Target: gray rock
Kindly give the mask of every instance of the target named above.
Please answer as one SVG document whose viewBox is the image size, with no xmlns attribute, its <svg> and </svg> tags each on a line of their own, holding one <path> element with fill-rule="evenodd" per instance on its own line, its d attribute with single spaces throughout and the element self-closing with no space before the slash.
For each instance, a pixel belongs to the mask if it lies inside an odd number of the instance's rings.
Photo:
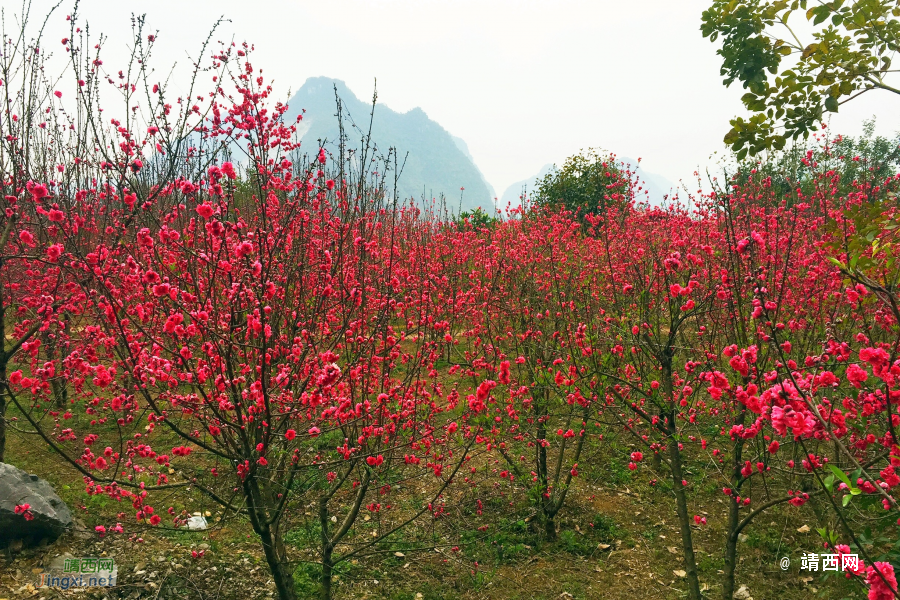
<svg viewBox="0 0 900 600">
<path fill-rule="evenodd" d="M 746 585 L 742 585 L 733 595 L 734 600 L 752 600 L 750 593 Z"/>
<path fill-rule="evenodd" d="M 47 482 L 37 477 L 6 463 L 0 463 L 0 546 L 5 546 L 14 540 L 24 540 L 34 545 L 45 538 L 52 542 L 72 526 L 72 513 Z M 29 511 L 34 518 L 30 520 L 15 512 L 15 506 L 25 504 L 30 505 Z"/>
</svg>

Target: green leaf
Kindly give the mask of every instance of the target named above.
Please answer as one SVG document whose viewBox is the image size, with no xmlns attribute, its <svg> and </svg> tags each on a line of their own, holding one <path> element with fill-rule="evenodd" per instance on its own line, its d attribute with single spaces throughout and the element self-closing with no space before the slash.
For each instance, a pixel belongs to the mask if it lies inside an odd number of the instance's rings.
<svg viewBox="0 0 900 600">
<path fill-rule="evenodd" d="M 828 477 L 824 479 L 824 484 L 829 493 L 833 493 L 833 487 L 835 479 L 833 475 L 829 475 Z"/>
<path fill-rule="evenodd" d="M 842 506 L 845 507 L 848 505 L 851 500 L 852 496 L 850 495 L 845 495 L 842 500 Z"/>
<path fill-rule="evenodd" d="M 832 112 L 837 113 L 839 109 L 839 105 L 837 99 L 832 96 L 828 96 L 825 101 L 825 107 L 828 111 Z"/>
<path fill-rule="evenodd" d="M 852 488 L 853 486 L 850 480 L 846 474 L 840 469 L 832 464 L 829 464 L 828 466 L 835 476 L 847 485 L 847 486 Z"/>
</svg>

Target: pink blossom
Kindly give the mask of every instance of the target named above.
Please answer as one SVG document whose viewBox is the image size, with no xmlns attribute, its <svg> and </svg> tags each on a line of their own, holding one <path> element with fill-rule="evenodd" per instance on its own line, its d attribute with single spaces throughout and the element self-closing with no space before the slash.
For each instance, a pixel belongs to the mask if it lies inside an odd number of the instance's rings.
<svg viewBox="0 0 900 600">
<path fill-rule="evenodd" d="M 868 600 L 893 600 L 895 596 L 894 594 L 897 590 L 897 582 L 893 567 L 889 562 L 875 562 L 874 564 L 880 572 L 881 576 L 876 572 L 873 566 L 868 567 L 866 577 L 866 582 L 869 586 Z"/>
<path fill-rule="evenodd" d="M 861 388 L 861 384 L 869 377 L 867 371 L 856 364 L 851 364 L 847 367 L 846 374 L 847 380 L 857 389 Z"/>
<path fill-rule="evenodd" d="M 237 176 L 233 164 L 230 162 L 224 162 L 221 168 L 222 173 L 224 173 L 226 177 L 231 180 L 235 180 Z"/>
<path fill-rule="evenodd" d="M 197 214 L 206 219 L 210 218 L 213 214 L 213 210 L 212 206 L 207 203 L 203 203 L 198 205 L 196 209 Z"/>
</svg>

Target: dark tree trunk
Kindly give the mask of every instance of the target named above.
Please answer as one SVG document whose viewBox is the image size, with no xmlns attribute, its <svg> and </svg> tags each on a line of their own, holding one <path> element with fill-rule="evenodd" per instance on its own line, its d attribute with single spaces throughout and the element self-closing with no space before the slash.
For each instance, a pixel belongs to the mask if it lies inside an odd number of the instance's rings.
<svg viewBox="0 0 900 600">
<path fill-rule="evenodd" d="M 7 428 L 6 415 L 8 406 L 7 391 L 5 384 L 7 380 L 7 363 L 4 357 L 0 357 L 0 383 L 0 400 L 0 463 L 5 462 L 5 454 L 7 435 Z M 0 335 L 2 335 L 3 328 L 0 326 Z M 2 314 L 0 314 L 0 319 L 2 319 Z M 0 349 L 0 353 L 3 353 L 2 349 Z"/>
<path fill-rule="evenodd" d="M 547 433 L 546 424 L 544 420 L 548 412 L 549 390 L 544 389 L 543 398 L 536 407 L 537 425 L 537 437 L 538 443 L 536 444 L 538 481 L 540 486 L 541 495 L 539 499 L 545 534 L 546 539 L 551 542 L 556 540 L 556 531 L 555 514 L 552 510 L 552 499 L 549 484 L 549 478 L 547 460 L 547 450 L 541 442 L 546 439 Z"/>
<path fill-rule="evenodd" d="M 333 573 L 332 554 L 332 550 L 330 547 L 326 547 L 323 552 L 323 556 L 321 577 L 320 598 L 322 600 L 331 600 L 332 594 Z"/>
<path fill-rule="evenodd" d="M 284 548 L 279 529 L 274 531 L 267 526 L 262 528 L 261 536 L 266 559 L 274 580 L 279 600 L 296 600 L 293 576 L 286 559 Z"/>
<path fill-rule="evenodd" d="M 51 389 L 53 394 L 55 406 L 61 410 L 65 409 L 67 401 L 67 387 L 61 376 L 57 373 L 50 381 Z M 51 362 L 56 362 L 58 356 L 57 351 L 57 347 L 59 340 L 59 336 L 53 336 L 48 328 L 41 336 L 42 340 L 42 344 L 45 350 L 47 360 Z M 61 370 L 62 366 L 61 361 L 57 363 L 57 371 Z M 63 331 L 69 328 L 65 325 Z"/>
<path fill-rule="evenodd" d="M 555 515 L 544 514 L 544 528 L 545 536 L 548 541 L 552 542 L 556 541 L 557 537 Z"/>
<path fill-rule="evenodd" d="M 725 551 L 725 565 L 723 577 L 723 599 L 732 600 L 734 591 L 736 566 L 737 560 L 738 526 L 740 521 L 739 514 L 739 508 L 734 498 L 730 496 Z M 731 480 L 732 489 L 738 490 L 742 477 L 741 472 L 743 458 L 742 454 L 744 442 L 743 438 L 737 437 L 733 450 L 733 468 Z M 746 410 L 742 407 L 735 420 L 737 425 L 743 425 L 746 417 Z"/>
<path fill-rule="evenodd" d="M 260 489 L 258 480 L 250 476 L 243 486 L 244 497 L 247 502 L 248 512 L 254 532 L 260 536 L 266 560 L 275 584 L 279 600 L 296 600 L 294 584 L 292 571 L 288 562 L 280 528 L 280 515 L 276 518 L 270 520 L 268 512 L 265 508 L 265 493 Z"/>
<path fill-rule="evenodd" d="M 692 534 L 685 490 L 682 459 L 677 436 L 676 413 L 674 409 L 665 410 L 665 425 L 670 465 L 676 502 L 676 509 L 681 531 L 683 551 L 684 568 L 687 578 L 689 590 L 689 596 L 691 600 L 702 600 L 696 564 L 696 560 L 692 542 Z M 667 404 L 674 407 L 672 369 L 672 359 L 673 353 L 669 349 L 662 358 L 662 384 Z"/>
<path fill-rule="evenodd" d="M 738 535 L 736 530 L 739 523 L 739 508 L 733 497 L 729 499 L 729 509 L 726 544 L 725 549 L 725 563 L 723 579 L 723 600 L 732 600 L 734 591 Z"/>
<path fill-rule="evenodd" d="M 5 462 L 6 430 L 6 417 L 7 403 L 5 389 L 0 392 L 0 463 Z M 5 381 L 5 373 L 1 376 Z"/>
<path fill-rule="evenodd" d="M 691 600 L 702 600 L 696 564 L 696 560 L 692 542 L 692 535 L 685 491 L 683 484 L 683 474 L 681 456 L 677 440 L 674 435 L 674 423 L 669 423 L 671 434 L 668 440 L 670 462 L 676 501 L 677 516 L 680 524 L 683 549 L 684 568 L 686 572 Z M 670 418 L 674 419 L 674 414 Z"/>
</svg>

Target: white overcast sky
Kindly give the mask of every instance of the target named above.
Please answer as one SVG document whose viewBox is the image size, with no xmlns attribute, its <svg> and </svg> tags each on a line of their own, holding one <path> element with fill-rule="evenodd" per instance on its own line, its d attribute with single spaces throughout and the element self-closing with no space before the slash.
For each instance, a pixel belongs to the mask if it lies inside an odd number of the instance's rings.
<svg viewBox="0 0 900 600">
<path fill-rule="evenodd" d="M 642 157 L 644 168 L 674 181 L 692 179 L 693 170 L 711 165 L 710 154 L 724 149 L 721 140 L 730 119 L 741 111 L 739 83 L 727 89 L 721 84 L 716 46 L 700 35 L 700 16 L 711 0 L 253 0 L 81 0 L 81 19 L 110 36 L 106 57 L 127 46 L 131 13 L 147 15 L 148 25 L 160 33 L 153 64 L 165 70 L 176 60 L 187 66 L 187 52 L 195 56 L 212 23 L 221 15 L 229 20 L 215 37 L 255 43 L 255 63 L 281 94 L 298 89 L 308 77 L 322 75 L 344 80 L 359 98 L 369 98 L 377 77 L 380 102 L 402 112 L 418 106 L 452 134 L 465 139 L 476 163 L 499 195 L 511 183 L 534 175 L 545 163 L 560 162 L 583 147 L 599 147 L 633 158 Z M 840 115 L 832 117 L 831 132 L 858 134 L 862 120 L 877 114 L 879 133 L 890 134 L 900 130 L 900 99 L 887 92 L 873 91 L 842 107 Z M 20 7 L 20 0 L 0 0 L 8 17 Z M 34 16 L 52 3 L 45 0 L 33 0 Z M 54 25 L 64 35 L 65 3 Z"/>
</svg>

